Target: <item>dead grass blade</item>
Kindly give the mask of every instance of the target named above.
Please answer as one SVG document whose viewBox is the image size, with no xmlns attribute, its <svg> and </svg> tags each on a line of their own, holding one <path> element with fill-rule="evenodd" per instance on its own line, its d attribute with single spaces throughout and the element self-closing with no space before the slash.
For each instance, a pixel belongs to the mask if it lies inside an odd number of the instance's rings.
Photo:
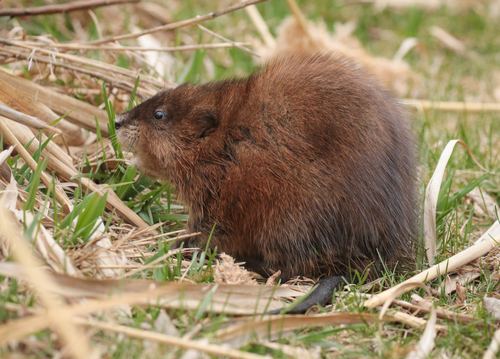
<svg viewBox="0 0 500 359">
<path fill-rule="evenodd" d="M 432 264 L 436 251 L 436 208 L 439 194 L 446 166 L 453 152 L 454 148 L 457 143 L 465 147 L 476 164 L 486 172 L 491 173 L 480 165 L 466 143 L 460 140 L 451 140 L 446 146 L 441 155 L 433 175 L 428 184 L 426 190 L 424 208 L 424 227 L 425 243 L 428 261 Z"/>
<path fill-rule="evenodd" d="M 29 317 L 16 320 L 11 320 L 4 323 L 0 327 L 0 345 L 8 343 L 13 340 L 23 337 L 30 333 L 34 333 L 44 329 L 48 326 L 47 320 L 47 316 L 33 316 Z M 84 359 L 80 355 L 79 359 L 80 358 Z M 29 330 L 27 331 L 27 327 Z"/>
<path fill-rule="evenodd" d="M 35 238 L 30 238 L 33 245 L 37 248 L 40 255 L 44 258 L 46 263 L 52 267 L 56 272 L 69 274 L 73 276 L 77 276 L 81 275 L 67 254 L 55 240 L 42 223 L 39 223 L 38 229 L 35 233 Z M 19 223 L 24 223 L 27 228 L 31 226 L 35 218 L 31 212 L 23 212 L 16 209 L 16 206 L 19 194 L 17 183 L 9 168 L 9 175 L 3 179 L 8 181 L 5 190 L 1 192 L 2 203 L 4 208 L 10 212 L 12 218 L 16 218 Z M 5 153 L 8 155 L 13 151 L 13 146 L 9 150 L 1 152 L 0 157 L 0 164 L 5 160 L 1 159 L 8 156 L 1 156 Z M 15 266 L 15 262 L 0 262 L 0 272 L 2 271 L 1 267 L 8 266 Z M 17 268 L 18 271 L 22 272 L 22 268 Z"/>
<path fill-rule="evenodd" d="M 95 45 L 100 44 L 134 38 L 137 38 L 144 35 L 162 31 L 166 31 L 190 25 L 196 24 L 203 21 L 210 20 L 215 18 L 240 9 L 248 6 L 256 4 L 267 0 L 245 0 L 222 10 L 216 12 L 212 12 L 208 14 L 177 22 L 153 28 L 146 30 L 133 33 L 116 36 L 107 37 L 103 39 L 89 42 L 86 44 L 91 44 Z"/>
<path fill-rule="evenodd" d="M 495 199 L 490 195 L 484 191 L 479 189 L 481 188 L 477 187 L 470 191 L 467 196 L 471 201 L 474 205 L 474 215 L 479 217 L 484 216 L 491 218 L 495 218 L 495 213 L 500 209 Z"/>
<path fill-rule="evenodd" d="M 321 359 L 321 351 L 320 347 L 316 347 L 307 349 L 306 348 L 291 346 L 293 345 L 282 344 L 271 342 L 261 342 L 260 344 L 274 350 L 280 350 L 284 354 L 292 358 L 301 359 Z"/>
<path fill-rule="evenodd" d="M 374 295 L 369 300 L 365 301 L 364 306 L 371 308 L 378 306 L 384 303 L 394 292 L 398 291 L 400 287 L 404 286 L 410 291 L 412 286 L 406 287 L 407 283 L 425 283 L 458 268 L 467 263 L 482 256 L 498 245 L 500 240 L 500 225 L 497 220 L 493 225 L 494 230 L 491 231 L 482 236 L 480 242 L 453 256 L 443 261 L 405 281 L 396 286 L 389 289 L 379 294 Z"/>
</svg>

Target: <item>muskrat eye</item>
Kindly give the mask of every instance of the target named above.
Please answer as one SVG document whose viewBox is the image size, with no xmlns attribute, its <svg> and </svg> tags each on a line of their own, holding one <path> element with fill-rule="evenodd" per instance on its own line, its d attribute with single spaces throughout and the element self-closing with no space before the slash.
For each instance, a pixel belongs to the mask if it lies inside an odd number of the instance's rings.
<svg viewBox="0 0 500 359">
<path fill-rule="evenodd" d="M 164 112 L 160 111 L 156 111 L 154 115 L 155 119 L 160 120 L 164 119 L 166 116 Z"/>
</svg>

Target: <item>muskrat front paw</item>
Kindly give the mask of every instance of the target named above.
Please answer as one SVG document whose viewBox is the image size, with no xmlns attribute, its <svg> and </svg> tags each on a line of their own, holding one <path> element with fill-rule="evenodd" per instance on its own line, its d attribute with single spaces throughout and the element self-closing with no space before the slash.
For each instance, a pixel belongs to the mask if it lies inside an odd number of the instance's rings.
<svg viewBox="0 0 500 359">
<path fill-rule="evenodd" d="M 183 230 L 177 234 L 177 239 L 174 243 L 170 248 L 171 249 L 175 249 L 180 248 L 183 243 L 183 248 L 200 248 L 200 244 L 199 237 L 198 235 L 192 236 L 190 236 L 190 234 L 187 230 Z"/>
</svg>

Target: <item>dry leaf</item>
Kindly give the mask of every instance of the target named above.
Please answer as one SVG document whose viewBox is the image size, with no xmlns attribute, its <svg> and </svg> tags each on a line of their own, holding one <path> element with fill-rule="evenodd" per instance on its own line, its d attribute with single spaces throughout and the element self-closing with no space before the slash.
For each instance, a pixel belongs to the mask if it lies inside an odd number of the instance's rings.
<svg viewBox="0 0 500 359">
<path fill-rule="evenodd" d="M 495 298 L 491 297 L 487 297 L 485 296 L 483 300 L 484 302 L 485 307 L 487 311 L 491 316 L 497 320 L 500 320 L 500 299 Z"/>
<path fill-rule="evenodd" d="M 445 295 L 449 295 L 455 291 L 458 285 L 462 286 L 472 281 L 480 276 L 480 271 L 475 271 L 473 272 L 467 272 L 459 274 L 457 273 L 449 274 L 443 283 L 445 287 Z"/>
<path fill-rule="evenodd" d="M 455 302 L 456 306 L 460 306 L 466 303 L 466 288 L 460 285 L 461 284 L 457 282 L 456 285 L 456 292 L 458 297 Z"/>
<path fill-rule="evenodd" d="M 474 203 L 474 214 L 479 217 L 486 216 L 492 218 L 496 218 L 496 212 L 498 209 L 498 205 L 495 199 L 486 192 L 477 187 L 468 193 L 467 197 Z"/>
</svg>

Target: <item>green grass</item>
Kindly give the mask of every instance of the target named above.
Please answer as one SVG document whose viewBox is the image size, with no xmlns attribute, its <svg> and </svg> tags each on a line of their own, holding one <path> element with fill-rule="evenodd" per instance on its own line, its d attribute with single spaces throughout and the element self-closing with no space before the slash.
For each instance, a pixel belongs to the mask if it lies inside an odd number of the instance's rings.
<svg viewBox="0 0 500 359">
<path fill-rule="evenodd" d="M 323 18 L 330 31 L 335 22 L 357 21 L 355 34 L 372 54 L 391 58 L 406 37 L 417 37 L 421 44 L 405 57 L 413 69 L 426 79 L 426 98 L 433 100 L 454 100 L 481 99 L 492 101 L 494 88 L 499 86 L 493 75 L 498 69 L 500 49 L 500 23 L 489 16 L 487 8 L 479 6 L 472 10 L 459 11 L 443 7 L 434 11 L 416 8 L 396 10 L 388 8 L 379 11 L 370 5 L 347 5 L 342 1 L 297 1 L 305 13 L 313 22 Z M 497 200 L 500 194 L 499 157 L 500 113 L 473 114 L 464 112 L 445 113 L 438 112 L 413 113 L 415 132 L 419 135 L 421 166 L 420 188 L 422 193 L 447 142 L 458 137 L 469 145 L 480 163 L 496 174 L 484 174 L 474 163 L 464 149 L 457 148 L 450 161 L 439 198 L 437 227 L 438 253 L 436 260 L 440 261 L 470 246 L 496 218 L 473 218 L 474 208 L 467 198 L 468 192 L 477 186 Z M 303 328 L 277 341 L 282 344 L 319 351 L 322 358 L 404 357 L 416 344 L 424 331 L 396 323 L 385 323 L 381 333 L 378 324 L 359 324 L 334 327 Z M 103 157 L 92 167 L 87 156 L 82 157 L 79 177 L 87 177 L 99 184 L 111 186 L 122 200 L 149 224 L 167 221 L 160 229 L 163 233 L 184 227 L 188 215 L 182 203 L 177 200 L 174 188 L 169 184 L 158 183 L 122 164 L 115 168 L 109 168 Z M 51 232 L 56 240 L 68 251 L 84 247 L 102 219 L 105 229 L 115 223 L 114 214 L 104 208 L 104 198 L 87 193 L 81 186 L 66 192 L 74 202 L 73 212 L 63 220 L 63 209 L 57 205 L 52 191 L 45 189 L 36 194 L 41 173 L 32 171 L 17 158 L 8 162 L 18 183 L 26 188 L 28 195 L 24 210 L 33 211 L 38 200 L 55 220 Z M 434 303 L 454 312 L 471 314 L 477 321 L 469 325 L 447 323 L 448 332 L 438 334 L 431 357 L 479 358 L 488 346 L 494 331 L 494 320 L 487 314 L 482 301 L 484 296 L 498 296 L 498 282 L 491 276 L 498 269 L 482 266 L 480 277 L 467 287 L 466 298 L 467 307 L 454 307 L 458 294 L 446 295 L 439 287 L 440 279 L 431 283 Z M 176 53 L 176 80 L 197 82 L 245 75 L 258 66 L 250 55 L 237 49 Z M 97 330 L 91 341 L 111 358 L 176 358 L 184 354 L 183 350 L 165 346 L 153 347 L 150 343 Z M 194 339 L 213 339 L 214 332 L 232 320 L 231 316 L 205 312 L 208 299 L 195 311 L 168 310 L 167 314 L 182 337 L 201 325 Z M 69 15 L 52 15 L 18 20 L 30 35 L 51 34 L 60 41 L 69 41 L 75 33 Z M 34 308 L 38 305 L 33 293 L 12 280 L 0 276 L 0 325 L 21 315 L 6 308 L 6 302 Z M 246 14 L 242 11 L 205 23 L 207 27 L 234 40 L 245 41 L 250 37 L 258 38 Z M 15 352 L 30 358 L 51 357 L 61 346 L 47 330 L 35 335 L 38 346 L 28 346 L 29 340 L 16 347 L 0 347 L 0 357 L 7 357 Z M 205 249 L 195 253 L 191 259 L 186 279 L 199 283 L 214 282 L 212 267 L 215 253 Z M 132 277 L 172 282 L 182 276 L 182 257 L 179 253 L 160 262 L 162 267 L 141 271 Z M 136 328 L 152 328 L 162 309 L 156 306 L 137 306 L 119 318 L 120 322 Z M 189 0 L 172 7 L 171 14 L 177 21 L 214 10 L 214 2 Z M 276 28 L 289 13 L 285 2 L 276 0 L 257 5 L 275 35 Z M 336 310 L 353 313 L 378 313 L 378 309 L 368 310 L 362 307 L 363 299 L 354 295 L 359 289 L 359 285 L 342 294 L 335 305 Z M 430 33 L 430 26 L 440 26 L 461 40 L 467 48 L 467 55 L 461 55 L 446 49 Z M 146 265 L 166 254 L 170 246 L 158 238 L 157 243 L 146 248 L 152 255 L 147 258 L 137 258 L 137 263 Z M 263 355 L 268 354 L 275 358 L 287 358 L 283 351 L 268 348 L 256 340 L 240 349 Z M 197 43 L 201 33 L 195 28 L 177 30 L 173 37 L 188 33 Z M 387 274 L 386 283 L 394 285 L 410 277 Z M 437 74 L 431 76 L 430 69 L 435 59 L 441 56 L 442 64 Z M 90 22 L 87 41 L 97 39 L 96 26 Z M 120 56 L 115 62 L 124 66 L 134 66 L 130 59 Z M 43 216 L 39 216 L 26 232 L 36 232 Z M 204 61 L 212 62 L 215 76 L 210 76 Z M 107 109 L 112 123 L 115 110 L 108 104 Z M 12 23 L 1 18 L 0 23 L 12 28 Z M 104 11 L 100 9 L 95 12 L 97 17 L 104 16 Z M 115 150 L 120 153 L 119 144 L 113 143 Z M 402 299 L 410 301 L 410 294 L 405 294 Z M 424 296 L 423 290 L 417 289 L 415 293 Z M 99 59 L 101 54 L 91 52 Z"/>
</svg>

